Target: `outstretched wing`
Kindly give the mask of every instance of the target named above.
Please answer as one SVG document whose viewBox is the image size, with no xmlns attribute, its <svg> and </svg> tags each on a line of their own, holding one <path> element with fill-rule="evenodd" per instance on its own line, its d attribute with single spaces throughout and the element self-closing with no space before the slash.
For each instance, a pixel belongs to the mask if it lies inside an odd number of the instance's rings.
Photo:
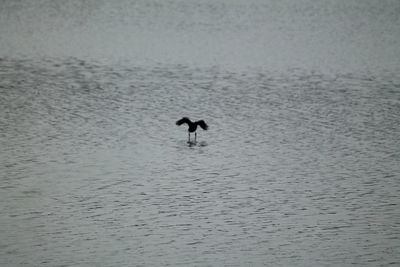
<svg viewBox="0 0 400 267">
<path fill-rule="evenodd" d="M 203 130 L 207 130 L 208 129 L 208 125 L 203 121 L 205 120 L 200 120 L 195 123 L 200 126 Z"/>
<path fill-rule="evenodd" d="M 185 117 L 183 117 L 183 118 L 177 121 L 176 120 L 176 125 L 178 125 L 178 126 L 183 124 L 186 123 L 189 125 L 191 122 L 189 118 Z"/>
</svg>

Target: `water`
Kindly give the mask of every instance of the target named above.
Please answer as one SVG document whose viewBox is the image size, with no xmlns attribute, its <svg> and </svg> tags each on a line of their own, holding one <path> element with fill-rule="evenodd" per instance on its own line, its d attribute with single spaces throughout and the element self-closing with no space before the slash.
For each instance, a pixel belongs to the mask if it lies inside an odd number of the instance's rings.
<svg viewBox="0 0 400 267">
<path fill-rule="evenodd" d="M 0 77 L 0 266 L 395 266 L 400 265 L 399 163 L 400 155 L 400 83 L 398 53 L 399 45 L 398 1 L 382 1 L 378 6 L 372 1 L 338 1 L 334 3 L 306 1 L 277 3 L 257 1 L 233 1 L 231 6 L 223 1 L 150 1 L 92 2 L 2 1 L 0 14 Z M 174 125 L 182 116 L 205 120 L 210 127 L 208 131 L 198 130 L 196 146 L 187 144 L 187 127 Z"/>
<path fill-rule="evenodd" d="M 16 61 L 3 59 L 1 63 L 1 143 L 2 151 L 1 222 L 1 265 L 12 266 L 35 265 L 47 266 L 134 265 L 212 265 L 241 266 L 252 265 L 349 266 L 355 263 L 364 266 L 399 264 L 399 145 L 400 105 L 399 77 L 394 75 L 386 78 L 345 75 L 327 76 L 294 70 L 285 74 L 249 72 L 241 73 L 226 72 L 220 69 L 193 69 L 182 66 L 156 66 L 152 68 L 98 65 L 79 60 Z M 187 146 L 187 130 L 173 123 L 183 115 L 206 120 L 211 130 L 198 132 L 199 146 Z"/>
<path fill-rule="evenodd" d="M 0 56 L 21 55 L 40 58 L 44 56 L 89 58 L 96 60 L 104 59 L 121 60 L 129 59 L 135 62 L 158 62 L 191 65 L 221 65 L 238 68 L 250 66 L 266 66 L 273 70 L 299 67 L 311 70 L 359 71 L 366 68 L 371 70 L 393 68 L 399 69 L 400 39 L 400 4 L 398 0 L 340 0 L 336 1 L 320 0 L 283 0 L 279 1 L 265 0 L 167 0 L 121 0 L 117 3 L 103 0 L 76 0 L 58 1 L 46 0 L 26 1 L 2 0 L 0 7 Z"/>
</svg>

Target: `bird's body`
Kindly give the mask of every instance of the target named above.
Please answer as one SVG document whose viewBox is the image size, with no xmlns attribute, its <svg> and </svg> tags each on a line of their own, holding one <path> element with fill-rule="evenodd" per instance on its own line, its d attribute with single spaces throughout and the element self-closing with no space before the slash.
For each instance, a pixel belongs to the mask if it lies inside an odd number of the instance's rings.
<svg viewBox="0 0 400 267">
<path fill-rule="evenodd" d="M 194 132 L 195 134 L 195 143 L 196 141 L 197 133 L 196 135 L 197 126 L 200 126 L 203 130 L 207 130 L 208 129 L 208 125 L 203 121 L 205 120 L 201 120 L 193 122 L 188 118 L 187 117 L 183 117 L 183 118 L 177 121 L 176 124 L 177 125 L 179 126 L 185 123 L 189 126 L 188 131 L 188 142 L 190 142 L 190 133 Z"/>
</svg>

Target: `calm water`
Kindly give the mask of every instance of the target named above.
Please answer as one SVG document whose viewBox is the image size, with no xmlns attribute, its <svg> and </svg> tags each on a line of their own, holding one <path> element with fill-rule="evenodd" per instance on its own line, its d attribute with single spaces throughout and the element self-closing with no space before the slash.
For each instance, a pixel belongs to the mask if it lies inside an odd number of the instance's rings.
<svg viewBox="0 0 400 267">
<path fill-rule="evenodd" d="M 20 60 L 4 58 L 0 61 L 0 129 L 1 150 L 0 180 L 0 266 L 324 266 L 384 266 L 400 264 L 399 185 L 400 161 L 400 77 L 389 73 L 326 75 L 294 69 L 283 72 L 270 72 L 254 69 L 238 72 L 228 71 L 220 67 L 198 68 L 181 65 L 165 65 L 103 64 L 75 59 Z M 198 131 L 198 146 L 188 146 L 186 128 L 174 124 L 182 115 L 206 120 L 210 127 L 209 131 Z"/>
</svg>

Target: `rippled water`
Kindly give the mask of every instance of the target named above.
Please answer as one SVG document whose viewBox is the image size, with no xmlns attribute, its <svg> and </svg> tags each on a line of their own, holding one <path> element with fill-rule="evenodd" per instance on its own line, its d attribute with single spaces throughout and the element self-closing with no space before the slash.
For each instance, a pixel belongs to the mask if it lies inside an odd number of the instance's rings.
<svg viewBox="0 0 400 267">
<path fill-rule="evenodd" d="M 220 67 L 199 68 L 177 65 L 100 64 L 76 59 L 20 60 L 3 58 L 0 62 L 0 134 L 1 141 L 0 190 L 0 265 L 5 266 L 315 266 L 383 266 L 400 264 L 399 185 L 400 133 L 400 76 L 388 73 L 327 75 L 295 69 L 277 73 L 251 69 L 239 72 L 228 71 Z M 209 131 L 198 131 L 198 145 L 188 147 L 186 127 L 176 127 L 175 121 L 183 116 L 206 120 L 210 127 Z"/>
</svg>

